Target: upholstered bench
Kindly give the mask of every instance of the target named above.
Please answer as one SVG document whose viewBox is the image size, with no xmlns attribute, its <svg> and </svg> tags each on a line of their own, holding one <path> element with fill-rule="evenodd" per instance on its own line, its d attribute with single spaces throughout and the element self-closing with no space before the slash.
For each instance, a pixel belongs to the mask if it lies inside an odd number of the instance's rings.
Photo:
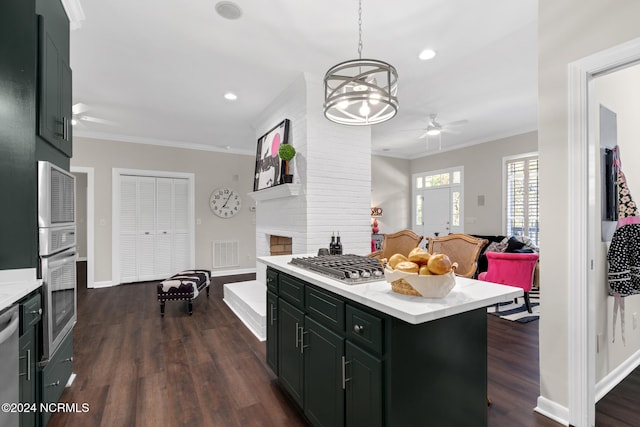
<svg viewBox="0 0 640 427">
<path fill-rule="evenodd" d="M 188 307 L 189 315 L 192 315 L 192 302 L 205 287 L 208 298 L 209 294 L 209 287 L 212 273 L 208 270 L 186 270 L 175 275 L 161 282 L 157 286 L 157 296 L 160 303 L 160 314 L 164 317 L 165 306 L 165 302 L 171 300 L 184 300 L 188 301 Z"/>
</svg>

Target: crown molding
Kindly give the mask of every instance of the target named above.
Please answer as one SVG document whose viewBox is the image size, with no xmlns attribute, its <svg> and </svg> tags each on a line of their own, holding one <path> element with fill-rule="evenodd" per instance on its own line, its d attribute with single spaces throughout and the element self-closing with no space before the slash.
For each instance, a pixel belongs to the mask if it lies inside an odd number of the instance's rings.
<svg viewBox="0 0 640 427">
<path fill-rule="evenodd" d="M 70 22 L 70 29 L 73 30 L 79 29 L 82 25 L 81 22 L 85 20 L 85 15 L 82 7 L 79 0 L 61 0 Z"/>
</svg>

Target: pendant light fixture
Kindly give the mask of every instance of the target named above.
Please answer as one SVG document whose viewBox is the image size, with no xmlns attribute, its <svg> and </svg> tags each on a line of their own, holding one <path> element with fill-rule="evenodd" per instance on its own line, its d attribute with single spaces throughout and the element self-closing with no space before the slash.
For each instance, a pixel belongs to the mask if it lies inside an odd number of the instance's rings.
<svg viewBox="0 0 640 427">
<path fill-rule="evenodd" d="M 397 86 L 398 77 L 396 69 L 391 65 L 382 61 L 371 59 L 362 59 L 362 0 L 359 0 L 358 21 L 359 34 L 358 49 L 358 59 L 342 62 L 329 69 L 324 78 L 325 97 L 324 104 L 324 114 L 326 118 L 334 122 L 347 125 L 368 125 L 384 122 L 394 117 L 398 111 Z"/>
</svg>

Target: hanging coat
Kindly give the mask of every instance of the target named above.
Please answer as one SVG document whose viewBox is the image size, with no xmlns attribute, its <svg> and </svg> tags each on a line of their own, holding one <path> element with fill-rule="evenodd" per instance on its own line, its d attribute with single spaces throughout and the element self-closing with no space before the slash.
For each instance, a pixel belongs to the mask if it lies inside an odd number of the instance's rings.
<svg viewBox="0 0 640 427">
<path fill-rule="evenodd" d="M 637 207 L 630 194 L 624 174 L 621 169 L 618 146 L 614 150 L 614 164 L 617 169 L 618 215 L 617 227 L 612 239 L 607 256 L 609 264 L 608 276 L 609 294 L 614 296 L 613 331 L 613 339 L 615 343 L 615 327 L 618 310 L 620 311 L 621 319 L 621 329 L 623 342 L 625 342 L 624 329 L 624 302 L 623 297 L 640 293 L 640 217 Z"/>
</svg>

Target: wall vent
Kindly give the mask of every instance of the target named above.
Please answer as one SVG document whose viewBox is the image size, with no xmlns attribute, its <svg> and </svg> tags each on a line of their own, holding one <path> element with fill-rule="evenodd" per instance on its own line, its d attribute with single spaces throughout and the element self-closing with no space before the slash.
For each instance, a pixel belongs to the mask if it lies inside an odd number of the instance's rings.
<svg viewBox="0 0 640 427">
<path fill-rule="evenodd" d="M 236 267 L 240 265 L 239 258 L 239 240 L 216 240 L 212 242 L 213 264 L 212 262 L 213 268 L 232 267 Z"/>
</svg>

